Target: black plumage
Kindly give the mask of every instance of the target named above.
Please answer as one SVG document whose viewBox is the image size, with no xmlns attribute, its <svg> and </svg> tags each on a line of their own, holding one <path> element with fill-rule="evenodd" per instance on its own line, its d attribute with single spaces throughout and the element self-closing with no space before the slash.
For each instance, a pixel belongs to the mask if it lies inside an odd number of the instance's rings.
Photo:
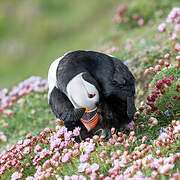
<svg viewBox="0 0 180 180">
<path fill-rule="evenodd" d="M 58 118 L 64 121 L 65 126 L 70 130 L 72 130 L 77 126 L 81 126 L 81 135 L 83 139 L 92 135 L 99 133 L 105 135 L 113 127 L 120 128 L 131 121 L 133 117 L 135 110 L 134 99 L 135 89 L 134 78 L 132 74 L 127 67 L 119 60 L 114 57 L 102 53 L 91 51 L 75 51 L 67 54 L 60 60 L 57 69 L 55 69 L 56 73 L 56 86 L 52 91 L 50 95 L 49 102 L 52 110 L 56 116 Z M 99 107 L 98 112 L 100 115 L 100 119 L 96 127 L 92 131 L 88 132 L 80 120 L 86 110 L 84 108 L 76 109 L 74 107 L 68 98 L 66 90 L 67 85 L 72 78 L 78 74 L 83 73 L 81 72 L 85 72 L 82 76 L 84 80 L 94 85 L 97 89 L 99 93 L 100 97 L 99 101 L 97 105 Z"/>
</svg>

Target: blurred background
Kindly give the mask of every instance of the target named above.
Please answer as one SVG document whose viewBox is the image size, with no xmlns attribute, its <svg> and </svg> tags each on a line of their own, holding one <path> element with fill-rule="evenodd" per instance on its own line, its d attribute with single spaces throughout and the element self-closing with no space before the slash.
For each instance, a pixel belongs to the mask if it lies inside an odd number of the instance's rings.
<svg viewBox="0 0 180 180">
<path fill-rule="evenodd" d="M 153 0 L 149 1 L 145 0 L 91 0 L 89 1 L 79 0 L 2 0 L 0 2 L 0 89 L 7 87 L 9 88 L 21 81 L 33 75 L 47 78 L 47 74 L 49 66 L 53 60 L 63 55 L 65 52 L 79 49 L 104 50 L 114 46 L 118 47 L 118 53 L 114 55 L 124 60 L 134 57 L 134 50 L 131 50 L 133 45 L 134 40 L 142 42 L 139 49 L 143 49 L 144 43 L 146 41 L 146 45 L 153 45 L 155 41 L 149 34 L 157 30 L 157 26 L 167 15 L 172 8 L 180 5 L 180 0 Z M 120 19 L 123 12 L 126 11 L 125 17 L 123 14 L 123 19 Z M 144 36 L 146 40 L 143 40 Z"/>
<path fill-rule="evenodd" d="M 68 51 L 80 49 L 91 49 L 96 50 L 96 48 L 103 38 L 103 36 L 110 30 L 113 23 L 112 21 L 112 17 L 114 13 L 113 9 L 115 10 L 119 0 L 94 0 L 87 1 L 79 0 L 25 0 L 1 0 L 0 5 L 0 89 L 5 87 L 9 88 L 32 75 L 37 75 L 46 78 L 48 69 L 51 62 Z"/>
</svg>

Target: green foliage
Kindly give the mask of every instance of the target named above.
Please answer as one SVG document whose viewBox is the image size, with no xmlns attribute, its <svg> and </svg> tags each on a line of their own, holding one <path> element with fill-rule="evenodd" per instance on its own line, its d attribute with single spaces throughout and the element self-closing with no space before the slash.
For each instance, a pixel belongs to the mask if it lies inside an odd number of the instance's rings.
<svg viewBox="0 0 180 180">
<path fill-rule="evenodd" d="M 7 136 L 7 142 L 5 143 L 0 142 L 1 144 L 1 148 L 5 146 L 7 143 L 11 145 L 16 143 L 19 139 L 23 139 L 26 134 L 30 133 L 33 135 L 39 135 L 40 132 L 46 127 L 53 128 L 54 130 L 55 124 L 55 117 L 50 109 L 47 99 L 47 92 L 42 94 L 32 93 L 22 98 L 20 98 L 19 103 L 15 103 L 11 109 L 12 109 L 13 115 L 11 116 L 0 114 L 0 131 L 4 132 Z M 4 123 L 8 123 L 8 127 L 4 129 L 1 125 Z"/>
<path fill-rule="evenodd" d="M 158 100 L 156 104 L 157 104 L 158 108 L 164 112 L 167 110 L 169 111 L 170 116 L 173 115 L 173 118 L 176 119 L 179 117 L 175 114 L 178 114 L 179 113 L 180 101 L 177 99 L 172 98 L 175 96 L 179 97 L 179 93 L 176 88 L 178 84 L 179 85 L 180 85 L 180 81 L 178 81 L 179 76 L 180 72 L 180 69 L 178 69 L 175 67 L 167 67 L 169 68 L 165 68 L 155 76 L 151 84 L 153 84 L 149 87 L 155 86 L 156 82 L 164 78 L 171 78 L 169 77 L 173 75 L 174 79 L 172 82 L 172 85 L 165 88 L 165 94 L 161 96 Z M 168 107 L 169 105 L 172 106 L 172 109 L 169 109 Z M 168 117 L 163 116 L 162 117 L 166 118 Z M 161 116 L 159 117 L 161 118 Z"/>
</svg>

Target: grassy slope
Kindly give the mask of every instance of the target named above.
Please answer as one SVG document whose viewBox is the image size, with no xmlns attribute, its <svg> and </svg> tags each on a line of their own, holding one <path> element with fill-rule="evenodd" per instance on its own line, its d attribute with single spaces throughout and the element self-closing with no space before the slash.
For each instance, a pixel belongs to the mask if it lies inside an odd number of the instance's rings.
<svg viewBox="0 0 180 180">
<path fill-rule="evenodd" d="M 11 108 L 13 112 L 13 116 L 1 115 L 0 118 L 0 125 L 1 127 L 3 123 L 8 123 L 8 127 L 6 128 L 0 128 L 0 131 L 3 131 L 7 136 L 8 141 L 5 143 L 1 143 L 1 148 L 5 146 L 7 143 L 10 144 L 15 144 L 18 140 L 19 139 L 23 138 L 26 134 L 30 133 L 34 135 L 38 135 L 45 127 L 49 127 L 53 129 L 54 129 L 55 125 L 55 118 L 51 111 L 47 102 L 47 93 L 43 93 L 39 94 L 35 93 L 31 93 L 31 94 L 22 98 L 21 97 L 19 103 L 17 103 Z"/>
<path fill-rule="evenodd" d="M 169 52 L 169 49 L 172 44 L 168 44 L 167 37 L 164 35 L 157 32 L 157 25 L 164 20 L 167 14 L 162 14 L 156 18 L 152 17 L 152 21 L 147 23 L 144 27 L 132 27 L 128 24 L 120 25 L 120 27 L 114 26 L 101 42 L 101 47 L 98 47 L 99 49 L 104 49 L 113 45 L 117 45 L 121 50 L 112 54 L 116 56 L 123 60 L 130 59 L 131 64 L 130 62 L 129 66 L 134 73 L 136 77 L 137 81 L 138 98 L 138 102 L 145 99 L 145 93 L 147 96 L 147 91 L 141 90 L 144 85 L 148 84 L 152 80 L 151 78 L 146 80 L 141 79 L 143 73 L 146 67 L 153 66 L 159 59 L 163 57 L 164 53 Z M 31 95 L 24 97 L 24 103 L 20 105 L 16 105 L 12 108 L 14 115 L 10 117 L 4 115 L 0 115 L 0 123 L 6 122 L 10 123 L 7 129 L 0 127 L 0 131 L 8 133 L 8 143 L 12 144 L 18 139 L 22 137 L 26 134 L 30 132 L 35 135 L 37 135 L 42 131 L 44 127 L 55 127 L 55 119 L 48 106 L 47 101 L 47 94 L 31 94 Z M 35 52 L 34 58 L 41 57 L 45 57 L 46 61 L 42 67 L 43 72 L 49 62 L 49 57 L 57 56 L 58 48 L 63 47 L 79 48 L 83 47 L 87 47 L 81 42 L 79 46 L 75 44 L 70 45 L 71 42 L 77 42 L 79 36 L 73 36 L 71 40 L 66 43 L 64 39 L 64 44 L 59 44 L 60 41 L 56 40 L 52 42 L 42 50 L 49 51 L 45 56 L 40 50 L 41 53 L 37 55 Z M 137 133 L 139 137 L 145 135 L 152 140 L 156 138 L 159 134 L 159 130 L 162 124 L 161 123 L 151 128 L 145 123 L 145 129 L 141 130 L 137 128 Z M 82 39 L 80 39 L 86 43 L 88 48 L 88 43 L 93 43 L 90 36 L 88 42 L 86 35 L 82 35 Z M 129 50 L 125 50 L 124 47 L 127 42 L 133 42 L 133 47 Z M 164 152 L 164 156 L 167 156 L 169 152 L 175 153 L 178 149 L 174 148 L 170 151 Z M 37 63 L 34 59 L 33 63 L 29 62 L 28 66 L 32 67 L 37 66 Z M 145 44 L 141 44 L 139 40 L 143 39 L 147 42 Z M 176 0 L 171 5 L 172 6 L 179 5 Z M 36 110 L 35 114 L 30 113 L 32 109 Z M 162 36 L 162 40 L 157 40 L 158 36 Z M 89 30 L 89 26 L 85 28 L 87 33 Z M 110 20 L 113 18 L 107 15 L 108 19 Z M 99 26 L 99 33 L 103 30 Z M 165 12 L 169 11 L 171 7 L 169 7 Z M 175 72 L 171 72 L 173 73 L 179 74 L 179 71 Z M 75 32 L 81 34 L 80 31 L 78 32 L 79 29 Z M 165 121 L 167 122 L 165 118 L 163 121 L 163 126 Z M 64 34 L 68 36 L 68 31 Z M 155 154 L 155 148 L 152 153 Z M 140 122 L 140 124 L 144 124 L 144 122 Z M 92 20 L 89 16 L 89 21 Z M 95 34 L 99 34 L 95 31 L 94 32 Z M 98 46 L 95 43 L 94 47 Z M 156 76 L 157 79 L 161 77 Z M 23 64 L 24 68 L 27 67 Z M 142 8 L 140 12 L 144 10 Z M 6 144 L 0 144 L 3 146 Z M 62 50 L 63 52 L 67 50 Z M 27 127 L 29 128 L 22 128 Z M 148 175 L 148 169 L 147 172 Z"/>
</svg>

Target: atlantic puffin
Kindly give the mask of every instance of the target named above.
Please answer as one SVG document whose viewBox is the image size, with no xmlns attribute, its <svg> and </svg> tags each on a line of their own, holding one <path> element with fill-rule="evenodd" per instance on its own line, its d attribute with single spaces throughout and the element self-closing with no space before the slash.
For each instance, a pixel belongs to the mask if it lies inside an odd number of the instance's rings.
<svg viewBox="0 0 180 180">
<path fill-rule="evenodd" d="M 50 66 L 48 73 L 48 83 L 49 87 L 48 96 L 48 101 L 53 112 L 57 118 L 63 121 L 68 130 L 73 130 L 76 126 L 81 128 L 80 134 L 82 139 L 89 137 L 91 137 L 96 134 L 106 137 L 109 136 L 110 129 L 113 127 L 119 129 L 126 126 L 132 119 L 136 110 L 134 101 L 135 89 L 135 80 L 132 74 L 126 65 L 124 64 L 118 59 L 110 55 L 98 52 L 92 51 L 76 50 L 78 51 L 69 52 L 54 61 Z"/>
</svg>

